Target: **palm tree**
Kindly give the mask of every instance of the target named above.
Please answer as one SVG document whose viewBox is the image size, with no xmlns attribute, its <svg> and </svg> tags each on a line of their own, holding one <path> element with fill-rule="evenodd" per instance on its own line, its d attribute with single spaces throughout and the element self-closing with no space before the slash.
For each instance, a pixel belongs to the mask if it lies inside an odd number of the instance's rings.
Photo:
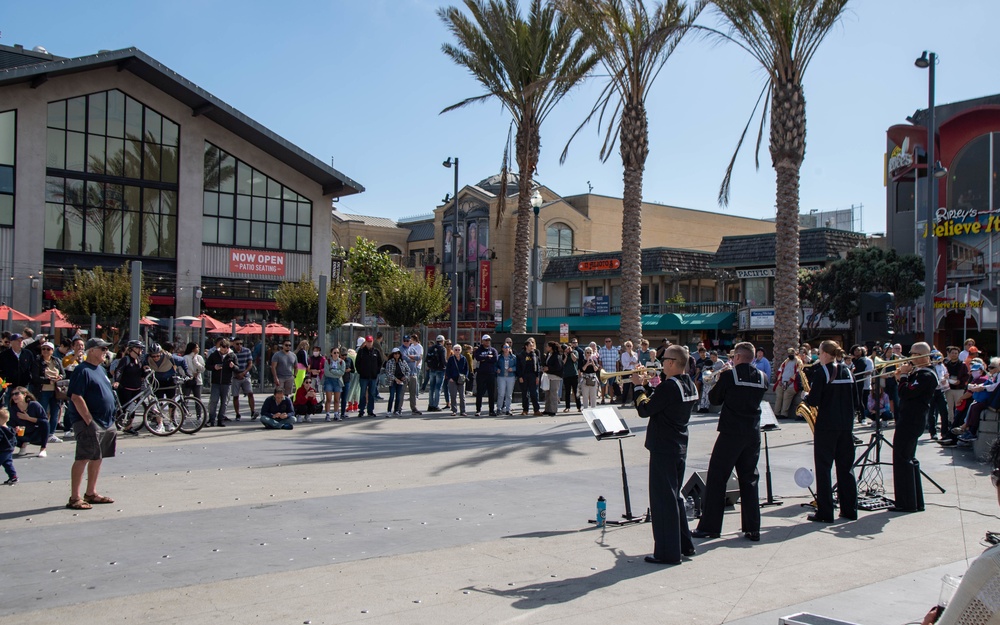
<svg viewBox="0 0 1000 625">
<path fill-rule="evenodd" d="M 670 0 L 656 4 L 653 13 L 648 12 L 642 0 L 559 0 L 558 4 L 594 48 L 608 72 L 609 80 L 581 128 L 597 113 L 602 118 L 610 105 L 614 110 L 608 119 L 600 156 L 605 161 L 610 157 L 615 143 L 619 142 L 624 174 L 622 248 L 621 338 L 637 345 L 642 337 L 641 286 L 641 235 L 642 189 L 645 164 L 649 151 L 646 99 L 654 80 L 703 7 L 699 1 L 689 12 L 682 0 Z M 566 159 L 568 144 L 561 157 L 561 163 Z"/>
<path fill-rule="evenodd" d="M 531 0 L 526 19 L 520 15 L 517 0 L 462 0 L 471 18 L 456 7 L 440 8 L 437 13 L 457 41 L 455 45 L 443 43 L 442 51 L 457 64 L 466 68 L 485 89 L 485 94 L 466 99 L 445 109 L 442 113 L 495 97 L 511 115 L 516 128 L 515 151 L 518 170 L 518 200 L 513 282 L 512 333 L 526 332 L 530 245 L 532 178 L 536 170 L 540 149 L 540 126 L 562 97 L 582 80 L 597 61 L 566 18 L 541 0 Z M 504 215 L 506 195 L 506 176 L 502 176 L 497 219 L 498 227 Z"/>
<path fill-rule="evenodd" d="M 819 45 L 843 13 L 848 0 L 711 0 L 727 28 L 727 32 L 713 31 L 741 47 L 760 63 L 767 74 L 768 81 L 758 100 L 766 98 L 757 140 L 758 151 L 762 141 L 764 120 L 770 105 L 770 138 L 769 149 L 776 174 L 776 261 L 774 353 L 780 353 L 799 344 L 799 302 L 798 279 L 799 253 L 799 178 L 805 151 L 806 121 L 803 81 L 805 72 Z M 720 189 L 719 200 L 721 205 L 728 205 L 731 175 L 735 159 L 749 127 L 749 121 L 740 138 Z"/>
</svg>

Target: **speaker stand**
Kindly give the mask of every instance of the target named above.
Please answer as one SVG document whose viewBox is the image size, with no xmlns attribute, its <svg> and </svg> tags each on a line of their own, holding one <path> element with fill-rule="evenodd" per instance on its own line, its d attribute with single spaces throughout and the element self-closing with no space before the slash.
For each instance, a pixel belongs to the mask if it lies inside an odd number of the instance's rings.
<svg viewBox="0 0 1000 625">
<path fill-rule="evenodd" d="M 767 497 L 765 501 L 760 504 L 760 507 L 777 506 L 783 505 L 783 502 L 774 498 L 772 487 L 772 478 L 769 460 L 768 430 L 781 429 L 776 427 L 761 430 L 764 436 L 765 464 L 765 475 L 766 493 Z"/>
</svg>

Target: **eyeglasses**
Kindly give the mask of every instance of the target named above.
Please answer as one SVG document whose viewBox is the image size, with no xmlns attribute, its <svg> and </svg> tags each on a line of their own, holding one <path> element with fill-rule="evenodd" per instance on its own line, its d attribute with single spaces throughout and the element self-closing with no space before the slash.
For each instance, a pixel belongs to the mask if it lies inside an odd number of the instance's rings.
<svg viewBox="0 0 1000 625">
<path fill-rule="evenodd" d="M 108 347 L 100 347 L 96 349 L 98 349 L 103 352 L 107 352 L 108 351 Z"/>
<path fill-rule="evenodd" d="M 1000 484 L 1000 469 L 994 469 L 991 473 L 991 482 L 996 489 Z"/>
<path fill-rule="evenodd" d="M 675 361 L 678 359 L 670 357 L 665 357 L 661 359 L 665 361 Z"/>
<path fill-rule="evenodd" d="M 41 350 L 44 351 L 51 351 L 54 349 L 50 347 L 42 347 Z"/>
</svg>

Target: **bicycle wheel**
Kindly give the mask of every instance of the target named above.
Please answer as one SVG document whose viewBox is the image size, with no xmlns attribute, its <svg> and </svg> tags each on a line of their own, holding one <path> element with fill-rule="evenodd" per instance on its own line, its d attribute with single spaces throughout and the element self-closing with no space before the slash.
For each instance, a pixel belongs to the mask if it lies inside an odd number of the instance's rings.
<svg viewBox="0 0 1000 625">
<path fill-rule="evenodd" d="M 172 399 L 159 399 L 154 403 L 150 404 L 143 413 L 143 421 L 147 429 L 152 433 L 159 436 L 169 436 L 177 431 L 184 418 L 184 408 Z"/>
<path fill-rule="evenodd" d="M 184 412 L 182 421 L 179 428 L 182 433 L 189 434 L 194 434 L 204 427 L 207 420 L 207 411 L 203 403 L 198 399 L 192 396 L 183 399 L 181 403 Z"/>
</svg>

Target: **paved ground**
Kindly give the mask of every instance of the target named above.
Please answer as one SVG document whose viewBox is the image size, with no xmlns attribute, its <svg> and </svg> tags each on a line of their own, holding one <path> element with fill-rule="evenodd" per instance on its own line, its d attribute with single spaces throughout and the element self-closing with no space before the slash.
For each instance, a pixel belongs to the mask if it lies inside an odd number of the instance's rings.
<svg viewBox="0 0 1000 625">
<path fill-rule="evenodd" d="M 121 439 L 118 456 L 105 462 L 100 490 L 118 502 L 78 513 L 64 509 L 73 444 L 51 445 L 49 458 L 17 458 L 20 485 L 0 488 L 0 532 L 6 558 L 0 577 L 0 620 L 19 623 L 354 623 L 504 623 L 637 622 L 776 624 L 779 616 L 805 610 L 864 624 L 917 622 L 936 599 L 942 573 L 960 573 L 980 551 L 984 531 L 999 529 L 997 500 L 986 470 L 965 452 L 941 448 L 924 438 L 917 454 L 925 470 L 948 491 L 942 495 L 926 482 L 927 511 L 921 514 L 863 513 L 859 522 L 821 526 L 805 522 L 807 493 L 793 484 L 794 469 L 813 464 L 807 426 L 790 422 L 769 436 L 774 489 L 785 505 L 763 509 L 762 542 L 752 545 L 738 531 L 738 510 L 727 513 L 722 539 L 699 542 L 698 555 L 680 567 L 660 568 L 641 561 L 652 547 L 649 526 L 598 529 L 589 524 L 598 494 L 609 499 L 609 518 L 624 512 L 617 444 L 594 441 L 578 413 L 556 417 L 456 418 L 439 414 L 304 424 L 289 432 L 268 431 L 246 421 L 184 437 Z M 626 419 L 639 436 L 624 441 L 634 509 L 646 509 L 644 422 L 626 411 Z M 688 470 L 705 470 L 714 439 L 715 415 L 695 416 Z"/>
</svg>

